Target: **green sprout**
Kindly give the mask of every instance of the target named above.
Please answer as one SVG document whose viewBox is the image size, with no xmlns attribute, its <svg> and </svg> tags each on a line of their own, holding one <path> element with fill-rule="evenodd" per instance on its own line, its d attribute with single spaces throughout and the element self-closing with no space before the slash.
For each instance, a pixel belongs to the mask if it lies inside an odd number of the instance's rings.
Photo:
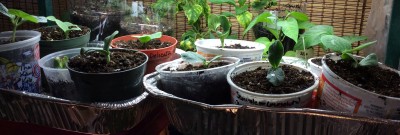
<svg viewBox="0 0 400 135">
<path fill-rule="evenodd" d="M 16 34 L 17 27 L 24 23 L 25 22 L 30 21 L 28 22 L 38 23 L 38 19 L 34 16 L 26 13 L 20 10 L 14 9 L 7 9 L 1 2 L 0 4 L 0 12 L 4 15 L 10 18 L 10 20 L 13 26 L 13 31 L 11 39 L 11 42 L 15 42 Z"/>
<path fill-rule="evenodd" d="M 74 30 L 81 31 L 81 30 L 78 25 L 73 24 L 69 22 L 64 22 L 58 19 L 53 16 L 49 16 L 48 15 L 47 20 L 55 22 L 60 29 L 62 29 L 62 30 L 64 33 L 65 39 L 69 39 L 69 33 Z"/>
<path fill-rule="evenodd" d="M 210 14 L 208 18 L 208 24 L 209 32 L 215 32 L 220 39 L 221 43 L 221 46 L 223 49 L 224 45 L 224 39 L 228 37 L 230 34 L 232 25 L 231 24 L 227 17 L 223 15 L 218 15 Z M 219 30 L 221 26 L 223 31 L 219 31 Z"/>
<path fill-rule="evenodd" d="M 67 64 L 69 59 L 68 56 L 58 56 L 54 58 L 54 68 L 58 68 L 63 69 L 67 68 Z"/>
<path fill-rule="evenodd" d="M 284 82 L 285 75 L 284 72 L 280 66 L 279 68 L 280 61 L 281 61 L 284 54 L 284 48 L 282 44 L 279 40 L 274 41 L 272 44 L 269 48 L 268 53 L 268 60 L 272 67 L 268 70 L 267 77 L 268 81 L 275 86 L 278 86 Z"/>
<path fill-rule="evenodd" d="M 80 54 L 83 56 L 87 53 L 89 52 L 96 51 L 105 55 L 106 57 L 106 61 L 108 64 L 111 60 L 110 54 L 111 56 L 110 48 L 110 44 L 111 42 L 114 38 L 119 32 L 120 31 L 115 31 L 115 32 L 108 36 L 104 39 L 104 43 L 103 50 L 94 50 L 92 49 L 86 50 L 83 48 L 81 48 Z"/>
<path fill-rule="evenodd" d="M 203 67 L 205 68 L 209 68 L 209 66 L 213 61 L 217 60 L 222 57 L 222 55 L 218 55 L 212 58 L 211 60 L 207 61 L 207 59 L 201 55 L 198 54 L 194 52 L 190 52 L 191 51 L 181 54 L 182 59 L 186 62 L 190 64 L 199 63 L 199 62 L 203 63 Z"/>
<path fill-rule="evenodd" d="M 150 35 L 134 36 L 131 36 L 137 38 L 138 38 L 139 42 L 143 43 L 143 44 L 147 43 L 152 40 L 154 39 L 161 38 L 162 36 L 162 32 L 158 32 Z"/>
</svg>

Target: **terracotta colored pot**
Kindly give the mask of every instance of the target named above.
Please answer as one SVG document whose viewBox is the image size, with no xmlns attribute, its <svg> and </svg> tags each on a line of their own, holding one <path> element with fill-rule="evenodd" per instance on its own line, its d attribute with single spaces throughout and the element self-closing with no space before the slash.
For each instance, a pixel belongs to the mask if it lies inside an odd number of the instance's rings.
<svg viewBox="0 0 400 135">
<path fill-rule="evenodd" d="M 175 53 L 177 43 L 178 41 L 173 37 L 164 35 L 160 38 L 161 42 L 170 42 L 172 45 L 168 47 L 156 49 L 152 49 L 138 50 L 144 53 L 149 57 L 149 61 L 148 61 L 146 70 L 145 74 L 151 73 L 155 71 L 155 67 L 160 64 L 163 63 L 174 60 L 174 59 L 179 58 Z M 114 44 L 115 42 L 123 40 L 124 41 L 132 40 L 133 38 L 134 40 L 138 39 L 132 36 L 139 36 L 143 34 L 134 34 L 132 35 L 128 35 L 116 38 L 112 40 L 111 44 L 112 48 L 117 48 Z"/>
</svg>

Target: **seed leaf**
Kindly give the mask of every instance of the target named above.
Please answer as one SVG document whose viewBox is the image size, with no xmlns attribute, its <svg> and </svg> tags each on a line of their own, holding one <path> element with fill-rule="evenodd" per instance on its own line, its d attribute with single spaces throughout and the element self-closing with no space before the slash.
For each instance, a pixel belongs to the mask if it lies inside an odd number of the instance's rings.
<svg viewBox="0 0 400 135">
<path fill-rule="evenodd" d="M 114 31 L 111 35 L 107 36 L 104 40 L 104 45 L 103 50 L 107 51 L 108 52 L 109 52 L 110 46 L 111 41 L 113 40 L 115 36 L 120 32 L 118 31 Z"/>
<path fill-rule="evenodd" d="M 162 32 L 157 32 L 150 35 L 148 35 L 144 34 L 146 35 L 137 36 L 133 36 L 133 37 L 138 38 L 139 42 L 144 43 L 146 43 L 154 39 L 161 38 L 162 36 Z"/>
<path fill-rule="evenodd" d="M 370 54 L 360 61 L 359 64 L 361 66 L 374 66 L 378 65 L 378 61 L 377 57 L 375 53 L 372 53 Z"/>
<path fill-rule="evenodd" d="M 352 52 L 359 51 L 370 46 L 375 44 L 377 41 L 370 41 L 372 42 L 368 42 L 361 45 L 350 50 L 351 51 L 345 51 L 348 52 Z"/>
<path fill-rule="evenodd" d="M 24 20 L 26 20 L 34 23 L 38 23 L 38 19 L 34 16 L 26 13 L 20 10 L 14 9 L 8 9 L 8 14 L 16 16 L 22 18 Z"/>
<path fill-rule="evenodd" d="M 280 68 L 272 68 L 268 70 L 267 77 L 266 77 L 269 82 L 275 86 L 278 86 L 284 82 L 285 75 L 282 69 Z"/>
<path fill-rule="evenodd" d="M 205 63 L 206 59 L 201 55 L 198 54 L 194 52 L 190 52 L 191 51 L 181 54 L 181 58 L 186 62 L 190 64 L 199 63 Z"/>
<path fill-rule="evenodd" d="M 278 68 L 279 66 L 279 64 L 284 54 L 284 48 L 282 44 L 279 40 L 277 40 L 269 47 L 268 54 L 268 59 L 271 64 L 273 68 Z"/>
<path fill-rule="evenodd" d="M 2 14 L 11 18 L 14 18 L 8 13 L 8 9 L 1 3 L 0 4 L 0 13 L 2 13 Z"/>
</svg>

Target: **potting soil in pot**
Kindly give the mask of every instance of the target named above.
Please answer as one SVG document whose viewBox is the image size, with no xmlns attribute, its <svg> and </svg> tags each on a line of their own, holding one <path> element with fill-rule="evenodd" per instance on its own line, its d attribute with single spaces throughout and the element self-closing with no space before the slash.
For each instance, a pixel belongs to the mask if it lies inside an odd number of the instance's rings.
<svg viewBox="0 0 400 135">
<path fill-rule="evenodd" d="M 41 40 L 49 41 L 58 40 L 64 40 L 65 38 L 64 32 L 59 28 L 57 27 L 45 27 L 37 29 L 37 31 L 41 32 L 42 36 L 41 35 Z M 81 31 L 77 30 L 74 30 L 70 31 L 69 35 L 69 39 L 70 38 L 80 37 L 88 33 L 91 30 L 87 27 L 80 27 L 81 29 Z"/>
<path fill-rule="evenodd" d="M 392 97 L 396 97 L 400 98 L 400 75 L 397 73 L 390 70 L 381 68 L 377 66 L 368 67 L 364 67 L 360 66 L 356 68 L 352 67 L 352 61 L 339 60 L 336 62 L 330 59 L 325 59 L 326 63 L 330 69 L 340 77 L 356 86 L 363 88 L 366 90 L 379 94 Z"/>
<path fill-rule="evenodd" d="M 317 58 L 310 60 L 315 64 L 319 66 L 322 66 L 322 60 L 321 62 L 322 58 Z"/>
<path fill-rule="evenodd" d="M 208 68 L 203 66 L 204 65 L 193 65 L 189 64 L 187 65 L 183 68 L 172 69 L 171 67 L 166 68 L 165 71 L 192 71 L 205 69 L 219 67 L 231 64 L 232 63 L 226 62 L 214 62 L 210 64 Z"/>
<path fill-rule="evenodd" d="M 218 46 L 218 48 L 222 48 L 237 49 L 253 49 L 256 47 L 243 46 L 240 44 L 235 44 L 231 45 L 225 45 L 223 48 L 222 46 Z"/>
<path fill-rule="evenodd" d="M 285 81 L 279 86 L 274 86 L 270 83 L 268 81 L 266 77 L 267 75 L 267 70 L 260 67 L 255 70 L 251 71 L 247 71 L 239 74 L 232 78 L 234 83 L 240 87 L 247 90 L 258 93 L 265 94 L 288 94 L 297 92 L 301 91 L 310 87 L 314 84 L 314 79 L 313 75 L 309 72 L 304 72 L 289 66 L 282 66 L 282 69 L 285 73 Z"/>
<path fill-rule="evenodd" d="M 113 44 L 118 48 L 135 49 L 156 49 L 163 48 L 173 45 L 169 42 L 162 42 L 159 40 L 152 40 L 147 43 L 142 43 L 137 40 L 129 40 L 127 41 L 121 40 L 117 41 Z"/>
</svg>

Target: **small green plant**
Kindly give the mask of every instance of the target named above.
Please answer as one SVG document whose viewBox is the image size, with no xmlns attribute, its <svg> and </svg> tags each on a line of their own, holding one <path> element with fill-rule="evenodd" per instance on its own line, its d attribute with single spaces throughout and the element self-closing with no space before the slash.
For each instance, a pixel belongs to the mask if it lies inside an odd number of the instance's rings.
<svg viewBox="0 0 400 135">
<path fill-rule="evenodd" d="M 217 60 L 223 56 L 221 55 L 215 56 L 215 57 L 208 61 L 207 60 L 206 58 L 201 55 L 198 54 L 194 52 L 190 52 L 191 51 L 181 54 L 182 59 L 186 62 L 190 64 L 198 63 L 200 62 L 202 63 L 204 68 L 208 68 L 211 63 L 216 60 Z"/>
<path fill-rule="evenodd" d="M 138 38 L 139 42 L 143 43 L 143 44 L 147 43 L 152 40 L 154 39 L 161 38 L 162 36 L 162 32 L 156 32 L 158 33 L 154 33 L 150 35 L 135 36 L 131 36 L 137 38 Z"/>
<path fill-rule="evenodd" d="M 120 31 L 115 31 L 115 32 L 108 36 L 104 39 L 104 43 L 103 50 L 96 50 L 92 49 L 86 50 L 83 48 L 82 47 L 80 53 L 83 57 L 84 55 L 85 57 L 86 53 L 96 51 L 105 55 L 106 57 L 106 61 L 108 64 L 111 60 L 110 54 L 111 56 L 110 48 L 110 44 L 112 40 L 119 32 Z"/>
<path fill-rule="evenodd" d="M 1 2 L 0 5 L 0 12 L 4 15 L 10 18 L 10 20 L 13 26 L 13 31 L 11 39 L 11 42 L 15 42 L 16 31 L 18 26 L 19 26 L 25 22 L 29 22 L 38 23 L 38 19 L 34 16 L 26 13 L 20 10 L 14 9 L 7 9 Z"/>
<path fill-rule="evenodd" d="M 277 40 L 278 41 L 273 42 L 271 46 L 269 47 L 268 52 L 268 60 L 272 67 L 268 70 L 267 77 L 266 77 L 269 82 L 275 86 L 278 86 L 284 82 L 285 75 L 283 70 L 282 69 L 279 65 L 281 61 L 284 54 L 284 48 L 281 42 Z"/>
<path fill-rule="evenodd" d="M 64 69 L 67 68 L 67 64 L 69 60 L 68 56 L 58 56 L 54 58 L 54 63 L 53 61 L 54 65 L 53 63 L 54 68 Z"/>
<path fill-rule="evenodd" d="M 48 16 L 46 19 L 50 21 L 51 21 L 55 22 L 60 29 L 64 32 L 65 39 L 69 39 L 69 35 L 71 31 L 78 30 L 76 31 L 81 31 L 80 27 L 77 25 L 73 24 L 69 22 L 64 22 L 58 19 L 53 16 Z"/>
<path fill-rule="evenodd" d="M 208 32 L 214 32 L 220 38 L 222 49 L 224 46 L 224 42 L 225 38 L 227 38 L 230 34 L 232 25 L 231 24 L 227 17 L 223 15 L 220 15 L 210 14 L 208 18 L 208 28 L 209 28 Z M 222 32 L 218 30 L 222 27 Z M 211 34 L 213 33 L 209 33 Z"/>
</svg>

